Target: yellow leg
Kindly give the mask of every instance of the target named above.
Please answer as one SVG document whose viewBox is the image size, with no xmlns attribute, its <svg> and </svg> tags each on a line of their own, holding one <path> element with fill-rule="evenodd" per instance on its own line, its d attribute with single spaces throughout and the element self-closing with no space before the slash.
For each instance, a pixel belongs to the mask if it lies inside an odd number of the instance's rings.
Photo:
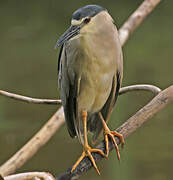
<svg viewBox="0 0 173 180">
<path fill-rule="evenodd" d="M 103 118 L 102 114 L 101 113 L 100 111 L 99 114 L 99 115 L 103 125 L 104 135 L 105 140 L 106 152 L 106 156 L 110 155 L 109 154 L 109 142 L 108 138 L 110 138 L 112 141 L 116 151 L 117 157 L 120 161 L 120 155 L 118 146 L 114 138 L 114 136 L 118 137 L 120 140 L 122 149 L 124 146 L 124 144 L 125 140 L 124 142 L 124 137 L 119 133 L 115 131 L 110 131 L 110 130 L 107 125 L 104 119 Z"/>
<path fill-rule="evenodd" d="M 88 156 L 92 163 L 98 174 L 100 175 L 100 173 L 98 169 L 95 161 L 91 153 L 94 152 L 96 152 L 100 154 L 105 157 L 105 155 L 103 151 L 99 149 L 94 149 L 89 146 L 87 138 L 87 113 L 88 112 L 84 111 L 83 110 L 82 115 L 84 130 L 84 147 L 83 152 L 82 154 L 73 166 L 71 171 L 74 171 L 79 164 L 82 160 L 84 157 Z"/>
</svg>

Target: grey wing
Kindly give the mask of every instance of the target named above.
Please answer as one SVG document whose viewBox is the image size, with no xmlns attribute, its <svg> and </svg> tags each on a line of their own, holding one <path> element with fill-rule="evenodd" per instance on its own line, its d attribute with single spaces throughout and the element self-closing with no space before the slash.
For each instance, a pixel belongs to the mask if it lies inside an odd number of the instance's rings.
<svg viewBox="0 0 173 180">
<path fill-rule="evenodd" d="M 112 86 L 112 88 L 109 96 L 108 99 L 103 107 L 100 112 L 101 112 L 103 117 L 106 122 L 110 119 L 110 116 L 116 101 L 118 96 L 119 91 L 121 84 L 121 77 L 120 72 L 116 72 L 118 73 L 113 77 Z M 93 132 L 93 135 L 92 140 L 94 144 L 101 131 L 103 127 L 102 128 L 102 123 L 99 117 L 98 113 L 97 113 L 92 116 L 91 117 L 88 124 L 89 131 Z"/>
<path fill-rule="evenodd" d="M 68 71 L 68 67 L 67 63 L 68 59 L 67 58 L 66 51 L 65 47 L 61 47 L 61 48 L 58 60 L 58 66 L 59 82 L 60 98 L 61 96 L 62 103 L 64 110 L 65 120 L 67 125 L 68 131 L 71 137 L 77 136 L 76 135 L 75 124 L 75 120 L 77 117 L 77 101 L 78 81 L 76 77 L 74 75 L 74 78 L 69 77 Z"/>
</svg>

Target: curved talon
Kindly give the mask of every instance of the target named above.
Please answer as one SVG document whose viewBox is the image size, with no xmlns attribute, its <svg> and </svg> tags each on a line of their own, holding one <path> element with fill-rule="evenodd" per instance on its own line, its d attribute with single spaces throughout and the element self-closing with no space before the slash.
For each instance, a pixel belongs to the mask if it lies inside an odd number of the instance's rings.
<svg viewBox="0 0 173 180">
<path fill-rule="evenodd" d="M 124 147 L 125 141 L 123 135 L 119 133 L 116 131 L 111 131 L 111 133 L 115 136 L 119 138 L 121 145 L 122 150 Z"/>
<path fill-rule="evenodd" d="M 110 137 L 116 150 L 117 156 L 120 161 L 120 155 L 118 146 L 115 140 L 114 136 L 118 137 L 120 140 L 121 146 L 123 149 L 124 145 L 124 141 L 125 143 L 124 138 L 120 133 L 119 133 L 115 131 L 110 131 L 110 130 L 107 125 L 101 113 L 100 111 L 99 116 L 102 122 L 104 134 L 105 142 L 106 151 L 105 155 L 108 156 L 109 154 L 109 141 L 108 137 Z"/>
<path fill-rule="evenodd" d="M 94 152 L 101 154 L 104 158 L 105 156 L 105 155 L 103 151 L 99 149 L 93 149 L 89 146 L 87 144 L 86 148 L 85 146 L 82 154 L 73 166 L 71 172 L 74 171 L 79 164 L 83 159 L 83 157 L 84 159 L 87 155 L 88 157 L 91 161 L 98 174 L 100 175 L 100 171 L 98 169 L 95 161 L 91 153 Z"/>
<path fill-rule="evenodd" d="M 109 144 L 108 135 L 105 134 L 104 136 L 105 142 L 106 153 L 105 154 L 107 158 L 109 154 Z"/>
<path fill-rule="evenodd" d="M 121 146 L 123 149 L 124 145 L 124 141 L 125 143 L 123 136 L 117 132 L 115 131 L 111 131 L 107 129 L 106 129 L 104 133 L 105 142 L 106 150 L 106 156 L 110 155 L 109 154 L 109 143 L 108 138 L 110 137 L 115 148 L 118 160 L 120 160 L 120 156 L 119 149 L 114 137 L 115 136 L 119 138 L 121 143 Z"/>
<path fill-rule="evenodd" d="M 73 166 L 71 172 L 74 171 L 79 164 L 83 159 L 84 157 L 88 156 L 91 162 L 99 175 L 100 175 L 100 171 L 98 169 L 95 161 L 91 153 L 94 152 L 101 154 L 104 157 L 106 157 L 103 151 L 99 149 L 94 148 L 96 149 L 90 147 L 88 144 L 87 135 L 87 113 L 84 109 L 84 111 L 82 111 L 83 122 L 84 130 L 84 147 L 83 152 L 82 154 Z"/>
</svg>

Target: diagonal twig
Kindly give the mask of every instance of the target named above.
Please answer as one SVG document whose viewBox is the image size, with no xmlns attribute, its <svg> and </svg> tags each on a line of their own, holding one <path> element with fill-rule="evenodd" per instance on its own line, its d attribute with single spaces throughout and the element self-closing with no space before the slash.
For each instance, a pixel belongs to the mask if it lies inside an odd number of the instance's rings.
<svg viewBox="0 0 173 180">
<path fill-rule="evenodd" d="M 157 4 L 161 2 L 161 0 L 144 0 L 143 2 L 137 9 L 128 19 L 123 25 L 120 29 L 119 32 L 120 39 L 122 47 L 125 44 L 129 37 L 136 29 L 142 22 L 153 10 L 157 5 Z"/>
<path fill-rule="evenodd" d="M 6 176 L 14 172 L 15 172 L 15 170 L 19 168 L 33 156 L 43 145 L 49 141 L 49 140 L 55 133 L 64 122 L 64 119 L 63 108 L 61 107 L 40 130 L 30 141 L 26 144 L 16 153 L 7 161 L 1 166 L 0 167 L 0 173 L 2 176 Z"/>
<path fill-rule="evenodd" d="M 135 115 L 130 118 L 121 126 L 117 129 L 117 132 L 121 133 L 124 137 L 125 138 L 126 138 L 134 132 L 140 127 L 141 127 L 143 123 L 147 121 L 157 113 L 160 111 L 167 105 L 173 101 L 173 85 L 159 93 L 156 97 L 151 100 L 148 104 L 138 111 Z M 71 167 L 67 169 L 67 171 L 55 179 L 57 180 L 73 180 L 77 179 L 82 175 L 88 171 L 92 166 L 92 164 L 88 158 L 86 156 L 80 163 L 76 169 L 72 172 L 71 171 Z M 103 158 L 100 154 L 96 153 L 92 153 L 94 159 L 97 161 L 101 160 Z M 104 140 L 95 148 L 98 148 L 105 152 Z M 109 150 L 111 151 L 113 148 L 112 142 L 111 144 L 109 140 Z M 119 140 L 120 139 L 115 138 L 118 145 L 120 143 Z"/>
</svg>

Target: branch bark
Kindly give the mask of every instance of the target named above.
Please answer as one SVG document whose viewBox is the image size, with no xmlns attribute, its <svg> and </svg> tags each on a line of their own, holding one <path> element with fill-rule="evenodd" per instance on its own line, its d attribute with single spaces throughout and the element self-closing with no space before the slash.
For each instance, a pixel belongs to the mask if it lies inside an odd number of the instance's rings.
<svg viewBox="0 0 173 180">
<path fill-rule="evenodd" d="M 144 1 L 139 7 L 128 19 L 123 25 L 119 31 L 119 34 L 122 47 L 125 44 L 129 37 L 136 29 L 142 22 L 153 10 L 161 0 L 144 0 Z"/>
<path fill-rule="evenodd" d="M 128 92 L 135 91 L 149 91 L 153 93 L 155 95 L 157 95 L 160 91 L 161 93 L 161 89 L 153 85 L 143 84 L 139 85 L 133 85 L 124 87 L 120 89 L 119 95 L 121 95 Z"/>
<path fill-rule="evenodd" d="M 5 177 L 4 180 L 31 180 L 35 179 L 42 180 L 54 180 L 54 178 L 50 173 L 44 172 L 30 172 L 28 173 L 24 173 L 16 174 L 8 176 Z"/>
<path fill-rule="evenodd" d="M 140 110 L 133 116 L 126 121 L 123 125 L 119 127 L 116 131 L 120 133 L 126 138 L 134 132 L 140 127 L 144 124 L 143 123 L 147 121 L 157 113 L 160 111 L 167 105 L 173 101 L 173 86 L 170 86 L 170 87 L 166 89 L 161 92 L 154 98 L 145 106 Z M 72 173 L 71 171 L 71 167 L 67 169 L 67 171 L 55 179 L 57 180 L 73 180 L 77 179 L 82 175 L 88 171 L 92 166 L 92 164 L 88 158 L 86 157 L 85 157 L 78 166 Z M 96 153 L 92 153 L 93 156 L 96 162 L 102 159 L 103 158 L 100 154 Z M 103 141 L 95 148 L 98 148 L 104 151 L 105 153 L 105 148 L 104 141 Z M 109 149 L 110 151 L 114 148 L 110 140 L 109 145 Z M 118 145 L 119 143 L 119 139 L 115 138 L 115 139 Z"/>
<path fill-rule="evenodd" d="M 49 131 L 47 131 L 47 126 L 43 127 L 42 131 L 46 133 L 52 131 L 53 131 L 52 135 L 47 136 L 46 141 L 43 140 L 41 136 L 39 136 L 39 132 L 36 134 L 35 139 L 40 139 L 40 144 L 34 143 L 33 145 L 31 142 L 29 150 L 28 148 L 27 150 L 27 145 L 24 146 L 20 151 L 16 153 L 15 157 L 17 157 L 14 162 L 14 156 L 0 167 L 0 174 L 3 176 L 13 173 L 16 169 L 21 167 L 29 158 L 33 156 L 35 152 L 44 144 L 48 141 L 50 137 L 51 137 L 64 121 L 64 116 L 62 108 L 59 109 L 52 117 L 48 122 L 48 124 L 50 127 Z M 141 24 L 144 19 L 154 8 L 160 1 L 161 0 L 145 0 L 141 5 L 124 24 L 120 30 L 119 31 L 120 39 L 122 46 L 126 42 L 132 32 Z M 85 161 L 86 166 L 78 168 L 73 173 L 68 173 L 69 171 L 66 172 L 69 177 L 77 177 L 77 174 L 80 174 L 86 172 L 90 167 L 91 169 L 91 163 L 85 159 L 86 163 Z M 127 132 L 128 127 L 126 126 L 131 122 L 127 121 L 127 125 L 123 128 L 122 127 L 118 130 L 126 137 L 127 137 Z M 136 128 L 139 126 L 137 126 L 140 115 L 136 117 Z M 95 155 L 96 160 L 98 160 L 99 155 L 95 154 L 94 157 Z M 168 99 L 166 99 L 162 101 L 166 103 L 167 103 Z M 103 143 L 99 145 L 103 147 Z M 164 103 L 160 105 L 163 107 Z M 53 123 L 52 124 L 49 122 L 53 121 Z M 159 112 L 155 110 L 155 112 L 153 113 Z M 36 148 L 37 150 L 32 150 Z M 170 98 L 168 98 L 169 100 L 170 102 Z M 143 111 L 145 112 L 145 108 Z M 147 114 L 146 117 L 148 117 L 149 118 Z M 61 179 L 63 178 L 59 178 L 57 179 Z M 132 133 L 131 131 L 128 132 Z M 38 134 L 38 138 L 37 137 Z"/>
<path fill-rule="evenodd" d="M 19 168 L 33 156 L 43 145 L 49 141 L 49 140 L 61 126 L 64 122 L 64 118 L 63 109 L 62 106 L 50 119 L 36 135 L 26 144 L 16 153 L 7 161 L 1 166 L 0 167 L 0 173 L 2 176 L 6 176 L 14 172 Z"/>
<path fill-rule="evenodd" d="M 0 90 L 0 95 L 2 95 L 6 97 L 12 98 L 13 99 L 18 100 L 29 103 L 42 104 L 50 104 L 57 105 L 61 104 L 61 100 L 47 99 L 45 99 L 33 98 L 21 95 L 15 94 L 16 93 L 11 93 L 6 91 Z"/>
</svg>

